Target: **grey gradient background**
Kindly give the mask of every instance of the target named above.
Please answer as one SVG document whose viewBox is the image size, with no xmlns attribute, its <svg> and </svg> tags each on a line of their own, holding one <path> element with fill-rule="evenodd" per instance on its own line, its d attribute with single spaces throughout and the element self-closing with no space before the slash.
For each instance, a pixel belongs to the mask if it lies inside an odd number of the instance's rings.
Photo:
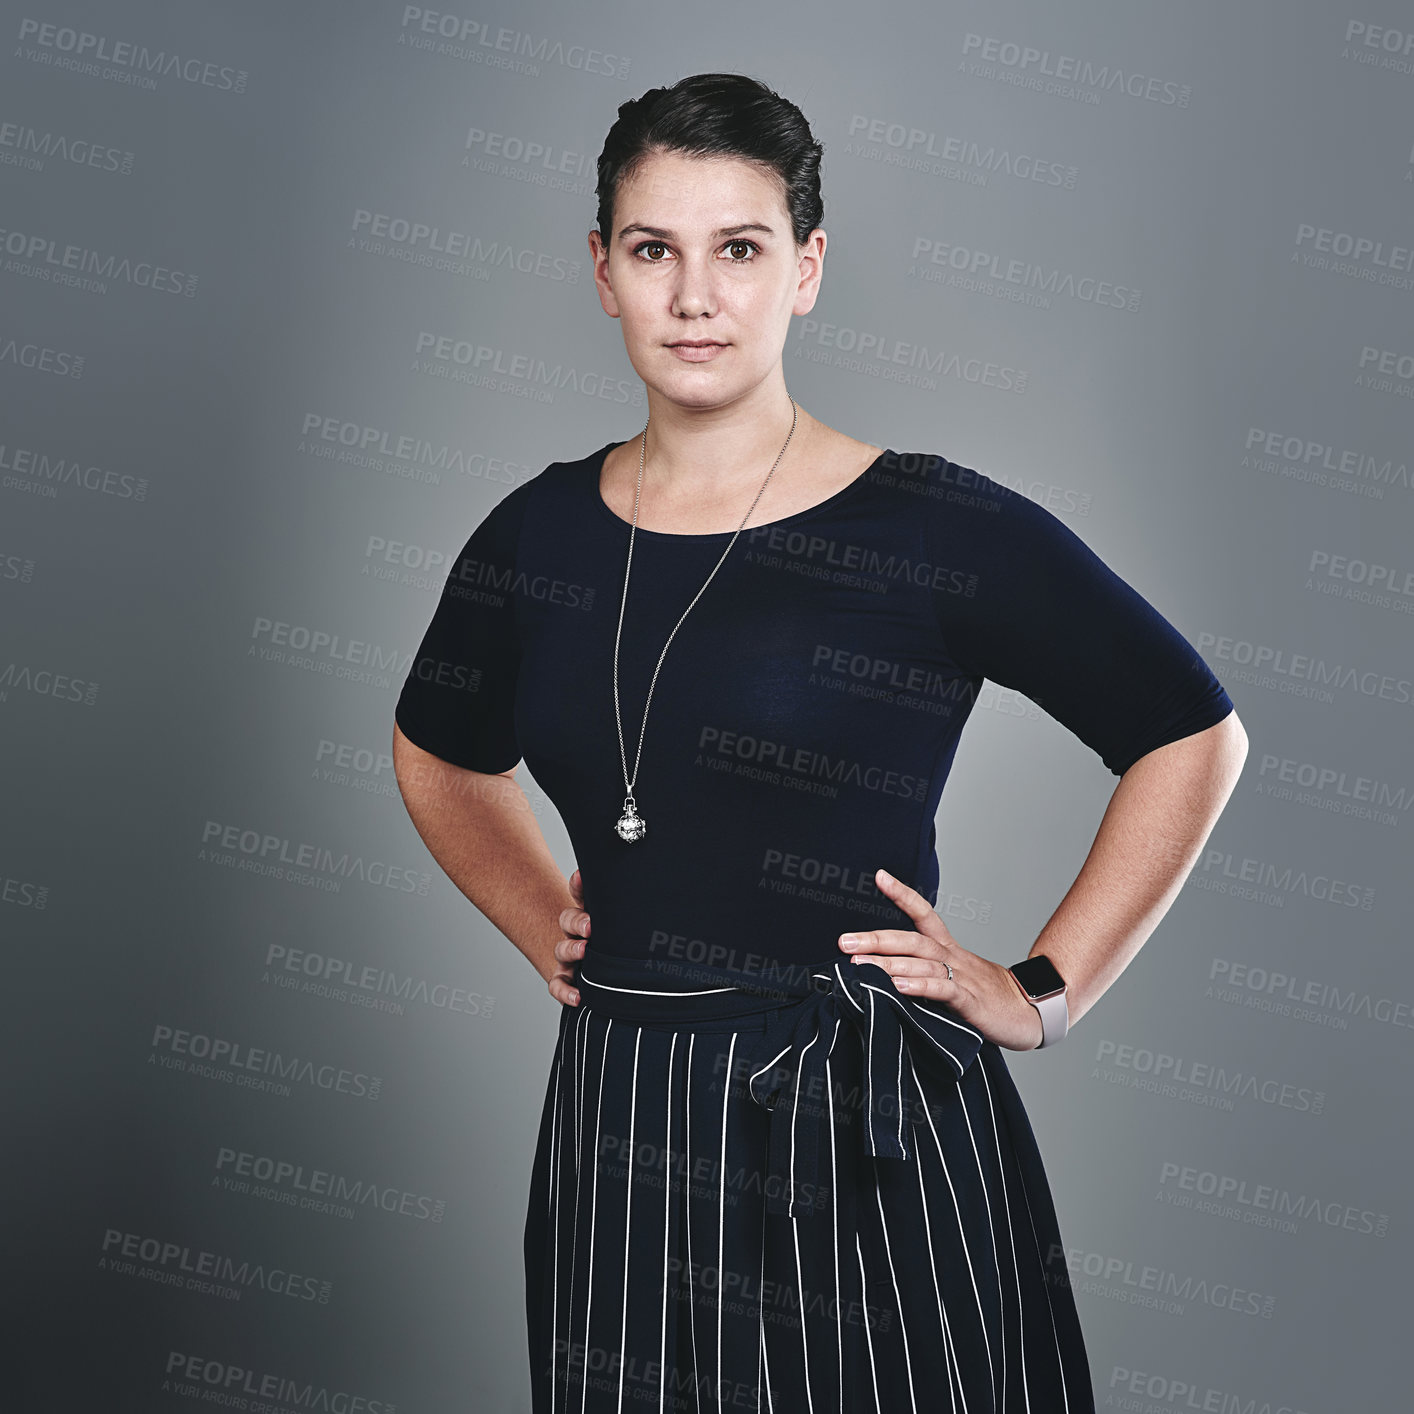
<svg viewBox="0 0 1414 1414">
<path fill-rule="evenodd" d="M 401 1414 L 529 1410 L 519 1248 L 532 1150 L 559 1009 L 522 958 L 439 872 L 404 814 L 388 759 L 395 697 L 452 556 L 501 495 L 546 466 L 642 430 L 644 393 L 591 287 L 594 161 L 621 101 L 698 70 L 751 72 L 800 104 L 824 145 L 827 256 L 822 298 L 786 345 L 788 387 L 817 417 L 880 446 L 941 451 L 1046 503 L 1193 640 L 1236 701 L 1253 743 L 1244 776 L 1187 887 L 1136 961 L 1060 1049 L 1012 1061 L 1049 1166 L 1102 1408 L 1332 1410 L 1401 1408 L 1409 1257 L 1411 486 L 1414 355 L 1414 18 L 1400 5 L 915 4 L 427 10 L 468 35 L 453 44 L 400 5 L 71 3 L 0 6 L 0 353 L 0 927 L 6 954 L 5 1407 L 16 1411 L 177 1410 L 275 1376 Z M 940 912 L 966 947 L 1006 962 L 1022 956 L 1079 869 L 1115 780 L 1080 742 L 1022 698 L 990 691 L 971 722 L 939 815 Z M 1133 309 L 1061 293 L 1040 304 L 969 286 L 916 251 L 944 245 L 1139 292 Z M 282 1094 L 203 1071 L 163 1028 L 313 1062 Z M 240 1191 L 240 1154 L 363 1180 L 384 1198 L 343 1215 L 302 1206 L 296 1180 Z M 1024 372 L 1022 392 L 850 350 L 873 336 Z M 423 223 L 481 244 L 452 271 L 421 262 L 428 240 L 369 246 L 358 211 Z M 212 841 L 226 829 L 321 852 L 302 883 L 242 868 L 253 856 Z M 342 459 L 338 430 L 450 450 L 445 465 Z M 279 662 L 268 621 L 333 636 L 337 646 Z M 532 806 L 567 875 L 575 865 L 555 809 L 521 768 Z M 1378 243 L 1342 264 L 1304 227 Z M 911 129 L 962 161 L 904 165 Z M 988 167 L 988 150 L 1045 163 L 1042 181 Z M 1061 57 L 1090 66 L 1086 86 L 1047 91 Z M 465 341 L 473 363 L 418 352 L 441 336 Z M 179 59 L 154 77 L 123 46 Z"/>
</svg>

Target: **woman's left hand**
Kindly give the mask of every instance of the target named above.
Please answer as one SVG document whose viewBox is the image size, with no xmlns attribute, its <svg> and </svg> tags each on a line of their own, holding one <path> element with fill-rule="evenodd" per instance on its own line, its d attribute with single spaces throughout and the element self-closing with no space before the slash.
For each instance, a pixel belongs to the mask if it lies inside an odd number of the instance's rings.
<svg viewBox="0 0 1414 1414">
<path fill-rule="evenodd" d="M 987 1040 L 1012 1051 L 1037 1049 L 1042 1039 L 1042 1023 L 1036 1008 L 1027 1000 L 1006 967 L 968 951 L 959 944 L 924 896 L 880 869 L 875 876 L 881 891 L 915 923 L 917 930 L 880 929 L 841 936 L 840 947 L 857 961 L 871 962 L 890 974 L 898 991 L 906 997 L 942 1001 Z M 844 937 L 858 938 L 857 945 L 846 944 Z"/>
</svg>

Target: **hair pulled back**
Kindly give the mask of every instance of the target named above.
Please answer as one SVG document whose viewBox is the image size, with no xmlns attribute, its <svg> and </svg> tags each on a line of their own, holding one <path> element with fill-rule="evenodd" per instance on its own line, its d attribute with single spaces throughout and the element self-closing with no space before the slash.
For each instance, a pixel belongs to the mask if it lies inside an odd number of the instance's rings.
<svg viewBox="0 0 1414 1414">
<path fill-rule="evenodd" d="M 756 79 L 733 73 L 702 73 L 683 78 L 670 87 L 655 88 L 621 105 L 598 160 L 598 229 L 606 250 L 612 243 L 615 198 L 622 182 L 630 180 L 649 156 L 668 151 L 701 157 L 733 157 L 756 163 L 773 175 L 781 190 L 797 246 L 824 220 L 818 169 L 824 152 L 799 108 Z"/>
</svg>

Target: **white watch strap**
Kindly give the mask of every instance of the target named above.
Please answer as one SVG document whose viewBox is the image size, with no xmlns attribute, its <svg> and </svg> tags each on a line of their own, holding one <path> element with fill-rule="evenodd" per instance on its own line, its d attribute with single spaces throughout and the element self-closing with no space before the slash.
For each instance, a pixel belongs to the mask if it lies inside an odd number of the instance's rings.
<svg viewBox="0 0 1414 1414">
<path fill-rule="evenodd" d="M 1054 1044 L 1064 1038 L 1068 1030 L 1068 1007 L 1065 993 L 1061 992 L 1032 1003 L 1040 1014 L 1043 1025 L 1043 1038 L 1037 1049 L 1041 1049 Z"/>
</svg>

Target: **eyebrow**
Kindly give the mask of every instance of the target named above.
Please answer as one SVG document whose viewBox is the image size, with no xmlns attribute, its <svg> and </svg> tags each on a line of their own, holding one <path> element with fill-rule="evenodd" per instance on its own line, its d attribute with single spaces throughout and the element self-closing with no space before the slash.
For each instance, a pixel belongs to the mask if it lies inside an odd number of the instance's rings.
<svg viewBox="0 0 1414 1414">
<path fill-rule="evenodd" d="M 672 240 L 676 238 L 674 233 L 666 229 L 640 224 L 632 224 L 621 228 L 618 238 L 622 239 L 633 233 L 641 233 L 664 240 Z M 714 238 L 733 236 L 748 231 L 758 231 L 770 235 L 776 234 L 772 228 L 760 223 L 745 223 L 736 226 L 721 228 L 712 233 Z"/>
</svg>

